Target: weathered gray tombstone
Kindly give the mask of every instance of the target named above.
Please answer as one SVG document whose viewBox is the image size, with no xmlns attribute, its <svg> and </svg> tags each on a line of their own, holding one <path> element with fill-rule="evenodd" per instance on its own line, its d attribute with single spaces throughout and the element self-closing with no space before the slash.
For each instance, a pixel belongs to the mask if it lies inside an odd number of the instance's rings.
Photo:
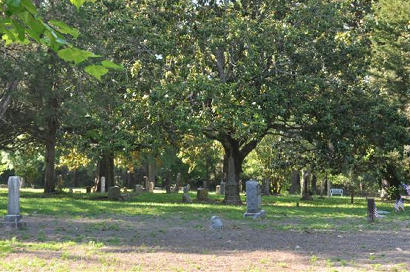
<svg viewBox="0 0 410 272">
<path fill-rule="evenodd" d="M 114 185 L 121 187 L 122 185 L 122 181 L 120 176 L 115 176 L 114 179 Z"/>
<path fill-rule="evenodd" d="M 197 200 L 200 201 L 207 201 L 208 199 L 208 190 L 205 188 L 198 188 L 197 191 Z"/>
<path fill-rule="evenodd" d="M 220 194 L 220 185 L 216 185 L 216 194 Z"/>
<path fill-rule="evenodd" d="M 250 180 L 246 182 L 246 196 L 247 210 L 244 214 L 244 217 L 252 216 L 255 219 L 259 217 L 264 217 L 265 213 L 265 211 L 261 209 L 261 190 L 260 185 L 257 181 L 253 180 Z"/>
<path fill-rule="evenodd" d="M 101 193 L 105 193 L 105 178 L 103 175 L 101 178 L 101 182 L 100 191 Z"/>
<path fill-rule="evenodd" d="M 266 196 L 266 195 L 270 195 L 270 183 L 269 179 L 265 178 L 266 179 L 263 179 L 262 183 L 263 187 L 262 187 L 263 189 L 262 194 Z"/>
<path fill-rule="evenodd" d="M 226 183 L 225 182 L 221 182 L 220 185 L 220 193 L 221 195 L 225 195 L 225 187 Z"/>
<path fill-rule="evenodd" d="M 116 186 L 113 186 L 108 189 L 108 199 L 113 200 L 118 200 L 122 199 L 121 192 L 121 191 L 120 187 Z"/>
<path fill-rule="evenodd" d="M 137 184 L 135 187 L 135 191 L 136 193 L 140 193 L 144 191 L 144 189 L 142 185 L 141 184 Z"/>
<path fill-rule="evenodd" d="M 223 224 L 221 219 L 219 218 L 221 217 L 216 216 L 212 216 L 211 218 L 211 222 L 210 229 L 215 230 L 222 230 L 223 228 Z"/>
<path fill-rule="evenodd" d="M 11 226 L 18 228 L 25 226 L 25 223 L 21 221 L 22 216 L 20 214 L 20 180 L 18 176 L 10 176 L 8 180 L 8 213 L 5 217 L 5 221 L 6 225 Z"/>
<path fill-rule="evenodd" d="M 144 187 L 147 192 L 149 192 L 149 180 L 147 176 L 144 176 L 143 179 Z"/>
<path fill-rule="evenodd" d="M 174 192 L 177 193 L 178 193 L 180 189 L 182 180 L 182 177 L 180 172 L 178 172 L 176 178 L 176 187 L 175 185 Z"/>
<path fill-rule="evenodd" d="M 56 191 L 58 192 L 62 192 L 63 190 L 64 184 L 63 177 L 60 173 L 60 175 L 57 175 Z"/>
<path fill-rule="evenodd" d="M 183 191 L 182 202 L 187 203 L 192 203 L 192 201 L 190 197 L 189 192 L 190 187 L 189 184 L 183 187 Z"/>
</svg>

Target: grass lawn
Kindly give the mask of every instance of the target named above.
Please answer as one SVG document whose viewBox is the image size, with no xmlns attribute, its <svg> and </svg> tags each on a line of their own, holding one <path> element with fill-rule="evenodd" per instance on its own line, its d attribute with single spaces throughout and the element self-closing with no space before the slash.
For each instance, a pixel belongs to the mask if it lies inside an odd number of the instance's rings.
<svg viewBox="0 0 410 272">
<path fill-rule="evenodd" d="M 108 201 L 103 195 L 79 193 L 44 196 L 40 190 L 23 189 L 21 193 L 21 213 L 28 224 L 27 230 L 0 230 L 0 271 L 213 271 L 323 271 L 381 270 L 390 271 L 408 271 L 408 264 L 403 256 L 410 253 L 410 212 L 393 213 L 393 202 L 376 201 L 377 209 L 392 212 L 385 217 L 369 225 L 366 216 L 366 199 L 355 197 L 355 203 L 350 205 L 350 197 L 315 198 L 311 201 L 300 201 L 298 196 L 262 197 L 262 206 L 268 216 L 263 220 L 243 219 L 246 206 L 226 206 L 221 204 L 222 196 L 211 193 L 212 203 L 182 204 L 182 194 L 166 194 L 157 190 L 154 194 L 144 193 L 124 201 Z M 209 218 L 214 215 L 220 216 L 225 224 L 224 230 L 218 234 L 209 230 Z M 0 189 L 0 216 L 7 214 L 7 189 Z M 193 192 L 191 198 L 196 199 Z"/>
</svg>

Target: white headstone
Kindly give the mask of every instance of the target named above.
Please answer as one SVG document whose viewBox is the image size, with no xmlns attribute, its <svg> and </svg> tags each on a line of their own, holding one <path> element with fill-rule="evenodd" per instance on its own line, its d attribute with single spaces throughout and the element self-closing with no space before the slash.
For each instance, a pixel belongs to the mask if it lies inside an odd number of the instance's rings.
<svg viewBox="0 0 410 272">
<path fill-rule="evenodd" d="M 148 192 L 153 193 L 154 191 L 154 182 L 149 182 Z"/>
<path fill-rule="evenodd" d="M 220 194 L 220 185 L 216 185 L 216 194 Z"/>
<path fill-rule="evenodd" d="M 105 178 L 103 175 L 101 178 L 101 191 L 100 189 L 101 193 L 105 193 Z"/>
</svg>

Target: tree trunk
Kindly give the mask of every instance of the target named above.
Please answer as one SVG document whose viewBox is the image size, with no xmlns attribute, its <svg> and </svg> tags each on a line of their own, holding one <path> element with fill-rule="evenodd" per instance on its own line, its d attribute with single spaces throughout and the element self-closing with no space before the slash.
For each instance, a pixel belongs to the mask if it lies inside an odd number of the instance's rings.
<svg viewBox="0 0 410 272">
<path fill-rule="evenodd" d="M 239 157 L 239 154 L 237 154 L 233 151 L 228 154 L 227 180 L 227 182 L 225 186 L 225 197 L 224 202 L 227 204 L 232 204 L 236 205 L 238 204 L 242 204 L 239 194 L 239 179 L 241 172 L 241 166 L 242 162 Z"/>
<path fill-rule="evenodd" d="M 47 105 L 50 109 L 49 110 L 53 113 L 49 115 L 47 122 L 47 132 L 45 146 L 46 144 L 45 161 L 45 170 L 44 189 L 44 193 L 51 193 L 55 192 L 55 187 L 56 183 L 55 178 L 55 157 L 56 151 L 57 129 L 58 125 L 57 124 L 57 119 L 55 115 L 57 113 L 58 103 L 57 98 L 50 98 Z"/>
<path fill-rule="evenodd" d="M 329 180 L 327 174 L 326 173 L 326 177 L 325 177 L 327 185 L 326 190 L 327 188 L 327 197 L 330 197 L 330 193 L 331 185 L 330 178 Z"/>
<path fill-rule="evenodd" d="M 77 170 L 75 170 L 77 169 L 73 170 L 72 183 L 74 188 L 75 186 L 75 188 L 79 187 L 78 184 L 77 174 Z"/>
<path fill-rule="evenodd" d="M 315 174 L 313 174 L 312 177 L 311 183 L 311 187 L 312 195 L 316 195 L 317 193 L 317 178 Z"/>
<path fill-rule="evenodd" d="M 149 182 L 154 182 L 155 185 L 156 168 L 156 163 L 154 158 L 150 158 L 148 164 L 148 181 L 147 179 L 148 184 L 146 184 L 146 188 L 149 188 Z"/>
<path fill-rule="evenodd" d="M 320 197 L 323 197 L 324 192 L 326 185 L 326 179 L 327 175 L 325 178 L 323 178 L 320 184 Z"/>
<path fill-rule="evenodd" d="M 53 138 L 50 134 L 50 136 L 46 143 L 45 164 L 45 172 L 44 189 L 44 193 L 51 193 L 55 192 L 55 150 L 56 143 L 55 132 Z"/>
<path fill-rule="evenodd" d="M 242 165 L 243 159 L 240 153 L 238 141 L 231 140 L 229 143 L 225 143 L 224 146 L 226 161 L 227 165 L 226 166 L 226 176 L 225 195 L 224 202 L 227 204 L 239 205 L 242 204 L 239 193 L 239 189 L 240 175 L 242 171 Z"/>
<path fill-rule="evenodd" d="M 303 185 L 302 196 L 302 200 L 313 200 L 312 196 L 310 194 L 309 189 L 310 175 L 310 171 L 308 170 L 302 170 L 302 179 Z"/>
<path fill-rule="evenodd" d="M 292 183 L 290 188 L 289 190 L 290 194 L 300 194 L 300 176 L 299 171 L 295 170 L 293 172 L 292 170 L 291 181 Z"/>
<path fill-rule="evenodd" d="M 354 187 L 351 187 L 351 204 L 355 203 L 354 202 Z"/>
<path fill-rule="evenodd" d="M 101 177 L 105 177 L 105 192 L 107 192 L 109 187 L 113 186 L 114 184 L 114 155 L 112 151 L 104 151 L 100 160 L 98 164 L 99 171 L 98 172 L 97 191 L 100 192 L 101 190 Z"/>
</svg>

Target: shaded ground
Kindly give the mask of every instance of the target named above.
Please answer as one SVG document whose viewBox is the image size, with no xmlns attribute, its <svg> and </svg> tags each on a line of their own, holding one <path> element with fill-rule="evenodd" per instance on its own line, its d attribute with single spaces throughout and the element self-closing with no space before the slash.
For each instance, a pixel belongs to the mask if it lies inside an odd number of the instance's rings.
<svg viewBox="0 0 410 272">
<path fill-rule="evenodd" d="M 293 219 L 281 220 L 280 225 L 290 224 L 289 230 L 277 229 L 275 219 L 256 221 L 249 219 L 234 220 L 223 218 L 225 227 L 221 232 L 210 231 L 208 218 L 187 218 L 176 212 L 173 216 L 124 216 L 68 217 L 64 218 L 47 215 L 30 215 L 24 218 L 28 223 L 28 229 L 19 231 L 2 228 L 0 232 L 0 271 L 77 271 L 81 270 L 94 271 L 337 271 L 406 271 L 410 269 L 410 222 L 406 220 L 395 226 L 394 230 L 370 227 L 366 223 L 350 231 L 312 230 L 292 230 Z M 376 224 L 385 225 L 381 222 Z"/>
</svg>

